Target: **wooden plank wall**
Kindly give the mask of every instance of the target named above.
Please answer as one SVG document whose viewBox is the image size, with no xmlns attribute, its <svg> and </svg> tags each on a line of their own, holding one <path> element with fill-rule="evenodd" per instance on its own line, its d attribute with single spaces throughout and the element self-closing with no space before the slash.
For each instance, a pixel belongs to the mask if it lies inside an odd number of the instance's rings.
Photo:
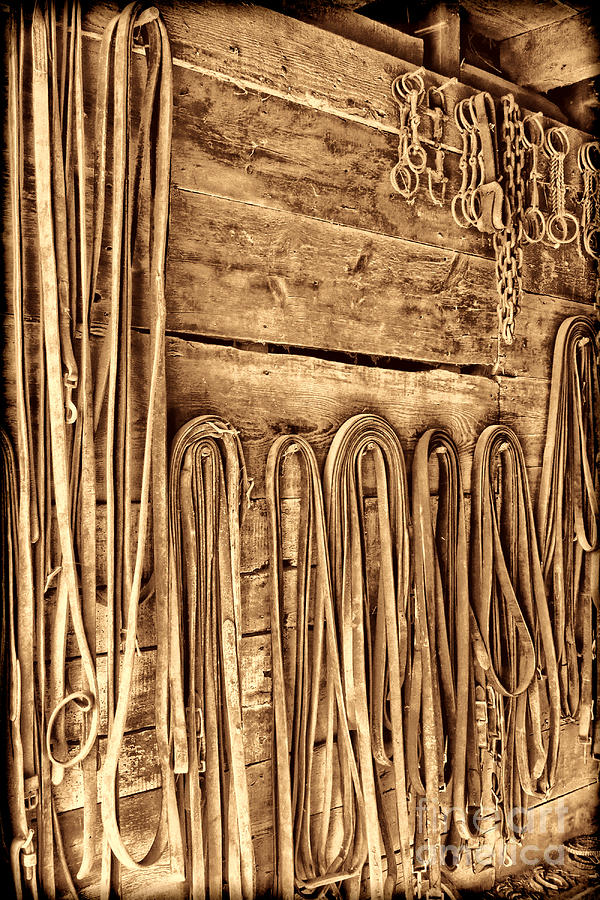
<svg viewBox="0 0 600 900">
<path fill-rule="evenodd" d="M 268 596 L 269 561 L 264 494 L 264 464 L 273 437 L 288 431 L 306 435 L 321 462 L 337 429 L 349 415 L 366 410 L 384 415 L 398 432 L 410 464 L 414 442 L 427 425 L 447 426 L 459 444 L 466 486 L 475 442 L 483 426 L 500 421 L 512 424 L 523 441 L 534 489 L 539 475 L 554 334 L 565 315 L 591 312 L 592 271 L 573 245 L 556 250 L 545 246 L 526 247 L 523 302 L 512 347 L 498 343 L 494 254 L 490 238 L 455 225 L 448 206 L 435 207 L 424 189 L 410 206 L 390 189 L 389 172 L 397 158 L 397 113 L 389 91 L 392 78 L 412 67 L 390 56 L 260 7 L 238 4 L 173 2 L 161 6 L 173 48 L 175 97 L 170 237 L 168 261 L 167 366 L 170 434 L 194 415 L 211 412 L 224 417 L 239 430 L 254 491 L 243 529 L 243 699 L 253 831 L 260 892 L 269 890 L 272 871 L 271 796 L 271 697 Z M 120 777 L 122 827 L 132 851 L 140 856 L 151 840 L 161 800 L 153 728 L 155 638 L 151 600 L 141 610 L 135 689 Z M 564 727 L 562 776 L 552 796 L 553 810 L 561 799 L 568 805 L 565 834 L 587 829 L 595 810 L 597 766 L 584 758 L 572 728 Z M 31 158 L 25 158 L 26 208 L 27 346 L 32 372 L 36 369 L 39 311 Z M 80 775 L 71 769 L 56 794 L 69 859 L 79 859 L 82 793 Z M 127 897 L 180 896 L 164 864 L 149 873 L 122 873 Z M 100 34 L 115 7 L 97 2 L 85 12 L 84 72 L 96 71 Z M 143 290 L 135 296 L 137 391 L 144 397 L 149 320 Z M 298 489 L 291 460 L 286 487 L 287 536 L 285 577 L 292 590 L 295 570 L 294 522 L 298 512 Z M 4 395 L 9 425 L 14 429 L 11 316 L 3 319 Z M 102 271 L 94 311 L 94 343 L 97 348 L 109 318 L 108 280 Z M 105 690 L 106 640 L 102 588 L 98 607 L 99 679 Z M 448 157 L 450 198 L 459 183 L 457 157 Z M 5 200 L 6 286 L 10 290 L 10 232 Z M 567 182 L 580 188 L 573 152 L 567 161 Z M 95 77 L 86 86 L 90 144 L 94 87 Z M 99 866 L 84 887 L 84 896 L 97 896 Z M 458 84 L 448 89 L 449 104 L 473 91 Z M 459 135 L 450 122 L 445 140 L 458 147 Z M 75 682 L 79 663 L 73 643 L 69 662 Z M 587 136 L 569 129 L 573 151 Z M 428 73 L 427 83 L 441 84 L 443 78 Z M 134 69 L 137 76 L 144 63 L 138 55 Z M 141 455 L 141 427 L 134 453 Z M 104 545 L 100 516 L 100 555 Z"/>
</svg>

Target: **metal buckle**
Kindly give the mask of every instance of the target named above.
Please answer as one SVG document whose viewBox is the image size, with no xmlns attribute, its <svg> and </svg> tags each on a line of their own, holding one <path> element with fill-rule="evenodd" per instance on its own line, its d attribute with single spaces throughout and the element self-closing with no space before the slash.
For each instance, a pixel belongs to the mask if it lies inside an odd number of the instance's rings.
<svg viewBox="0 0 600 900">
<path fill-rule="evenodd" d="M 36 809 L 39 804 L 39 779 L 37 774 L 24 779 L 24 805 L 26 810 L 29 811 Z"/>
</svg>

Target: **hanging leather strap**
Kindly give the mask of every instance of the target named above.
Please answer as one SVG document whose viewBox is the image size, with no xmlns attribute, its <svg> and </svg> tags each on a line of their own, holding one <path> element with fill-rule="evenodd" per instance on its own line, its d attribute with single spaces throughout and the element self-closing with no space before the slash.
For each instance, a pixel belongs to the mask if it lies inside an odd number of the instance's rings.
<svg viewBox="0 0 600 900">
<path fill-rule="evenodd" d="M 269 452 L 266 469 L 266 492 L 271 553 L 271 631 L 274 731 L 273 741 L 274 859 L 274 895 L 282 900 L 293 900 L 296 890 L 309 893 L 359 877 L 367 855 L 365 810 L 356 757 L 346 711 L 339 648 L 340 642 L 333 598 L 321 484 L 315 454 L 305 438 L 287 435 L 277 438 Z M 284 639 L 283 531 L 280 480 L 284 461 L 291 454 L 297 454 L 302 472 L 302 507 L 298 540 L 295 651 L 289 661 L 284 659 L 284 643 L 292 654 L 292 644 Z M 331 814 L 333 785 L 338 775 L 342 800 L 342 829 Z M 317 834 L 310 818 L 317 810 L 321 812 Z M 317 750 L 317 730 L 325 735 L 325 744 Z M 320 750 L 322 765 L 317 770 L 316 755 Z M 312 570 L 313 555 L 316 561 L 314 576 Z M 325 696 L 320 695 L 325 683 Z"/>
<path fill-rule="evenodd" d="M 400 840 L 403 891 L 411 897 L 413 888 L 405 769 L 402 688 L 406 669 L 407 639 L 406 615 L 410 583 L 409 520 L 406 478 L 403 454 L 397 437 L 387 422 L 378 416 L 365 414 L 352 417 L 337 432 L 327 457 L 324 472 L 324 490 L 329 534 L 332 586 L 342 640 L 341 658 L 344 689 L 350 728 L 354 731 L 365 810 L 369 871 L 370 897 L 383 897 L 382 844 L 389 844 L 386 834 L 392 831 L 384 820 L 380 836 L 377 798 L 380 771 L 391 766 L 394 772 L 397 826 Z M 379 576 L 377 588 L 369 583 L 366 554 L 365 499 L 363 488 L 364 455 L 372 453 L 375 472 L 379 542 Z M 385 888 L 387 893 L 394 890 L 396 864 L 388 852 L 388 879 Z M 370 610 L 373 596 L 376 600 L 375 609 Z"/>
<path fill-rule="evenodd" d="M 592 674 L 593 618 L 598 619 L 600 580 L 600 394 L 598 368 L 600 356 L 597 347 L 597 336 L 592 319 L 583 315 L 566 318 L 560 327 L 555 340 L 547 426 L 537 513 L 537 522 L 545 584 L 551 603 L 556 654 L 559 668 L 562 708 L 564 714 L 578 717 L 582 742 L 590 741 L 593 699 Z M 581 635 L 581 644 L 577 645 L 577 635 Z"/>
<path fill-rule="evenodd" d="M 412 467 L 415 579 L 415 644 L 421 656 L 419 686 L 411 691 L 409 719 L 422 722 L 421 750 L 427 818 L 427 836 L 430 858 L 437 856 L 437 869 L 430 874 L 430 889 L 440 891 L 439 857 L 440 833 L 439 788 L 451 810 L 444 829 L 449 831 L 448 843 L 454 848 L 462 841 L 472 847 L 478 845 L 477 832 L 469 818 L 469 805 L 482 805 L 478 754 L 475 699 L 471 671 L 470 611 L 465 509 L 458 450 L 450 435 L 440 429 L 430 429 L 421 436 L 416 446 Z M 437 516 L 432 516 L 431 460 L 438 460 Z M 419 770 L 412 788 L 421 794 L 423 781 Z M 417 754 L 414 747 L 410 760 L 416 765 Z M 419 736 L 414 726 L 411 731 L 412 741 Z"/>
<path fill-rule="evenodd" d="M 231 900 L 251 900 L 255 895 L 255 872 L 243 735 L 240 658 L 241 633 L 240 528 L 248 486 L 240 439 L 227 423 L 215 417 L 203 416 L 191 420 L 179 430 L 173 441 L 170 466 L 170 615 L 180 623 L 181 633 L 176 635 L 172 653 L 181 654 L 181 645 L 187 647 L 187 657 L 176 665 L 175 675 L 185 672 L 186 724 L 189 767 L 183 787 L 187 844 L 187 874 L 191 898 L 222 897 L 226 881 Z"/>
<path fill-rule="evenodd" d="M 98 692 L 95 666 L 89 647 L 83 621 L 75 557 L 71 515 L 71 484 L 67 437 L 65 427 L 65 400 L 61 370 L 61 351 L 59 313 L 59 290 L 53 224 L 53 200 L 50 115 L 48 72 L 48 53 L 46 23 L 38 7 L 34 11 L 32 28 L 33 48 L 33 92 L 34 156 L 36 184 L 36 198 L 42 283 L 45 355 L 54 491 L 62 564 L 61 577 L 64 581 L 72 623 L 86 681 L 85 689 L 70 691 L 55 707 L 48 720 L 46 740 L 48 755 L 55 766 L 69 768 L 80 763 L 90 752 L 96 741 L 98 726 Z M 54 756 L 52 745 L 53 724 L 66 706 L 73 702 L 80 706 L 83 712 L 89 713 L 89 728 L 78 752 L 66 760 Z"/>
<path fill-rule="evenodd" d="M 479 92 L 472 97 L 480 144 L 480 156 L 483 175 L 481 184 L 475 188 L 473 196 L 473 208 L 476 218 L 476 228 L 485 233 L 496 233 L 504 228 L 503 217 L 504 195 L 502 187 L 499 182 L 499 174 L 495 103 L 489 92 Z"/>
<path fill-rule="evenodd" d="M 523 823 L 517 812 L 526 808 L 528 796 L 544 796 L 555 781 L 560 733 L 560 697 L 555 650 L 539 555 L 526 468 L 522 448 L 516 435 L 509 427 L 497 425 L 484 429 L 476 445 L 472 472 L 471 593 L 473 614 L 471 622 L 476 658 L 495 694 L 500 720 L 500 800 L 504 815 L 504 834 L 507 839 L 519 839 Z M 549 732 L 546 747 L 542 739 L 539 693 L 545 682 L 549 709 Z"/>
<path fill-rule="evenodd" d="M 183 880 L 183 852 L 173 771 L 184 771 L 187 766 L 187 752 L 178 697 L 168 698 L 169 662 L 173 644 L 168 601 L 168 537 L 167 514 L 165 340 L 165 265 L 170 183 L 170 158 L 172 119 L 172 64 L 168 39 L 160 14 L 153 6 L 143 12 L 138 3 L 131 3 L 108 26 L 103 41 L 96 119 L 98 181 L 103 188 L 106 181 L 106 141 L 108 130 L 108 79 L 112 67 L 113 85 L 112 135 L 113 139 L 111 266 L 111 311 L 108 376 L 97 385 L 95 403 L 97 416 L 101 412 L 105 384 L 107 392 L 106 490 L 107 494 L 107 592 L 111 646 L 122 614 L 125 628 L 125 643 L 117 685 L 115 659 L 109 659 L 109 731 L 102 773 L 102 818 L 106 840 L 119 863 L 130 869 L 143 869 L 156 863 L 168 843 L 173 874 Z M 157 831 L 150 850 L 141 861 L 134 860 L 124 843 L 117 817 L 117 772 L 131 696 L 142 571 L 148 531 L 150 497 L 152 508 L 157 645 L 156 700 L 156 734 L 162 785 L 162 807 Z M 132 301 L 131 275 L 140 191 L 145 165 L 149 168 L 150 224 L 148 292 L 151 312 L 150 367 L 140 494 L 140 509 L 136 547 L 133 553 L 132 526 L 133 479 L 131 454 L 132 426 L 130 378 Z M 148 42 L 149 72 L 142 101 L 137 151 L 131 154 L 129 143 L 131 45 L 134 26 L 143 28 Z M 92 257 L 91 291 L 95 284 L 100 254 L 104 200 L 97 195 Z M 109 893 L 111 879 L 106 851 L 103 856 L 103 896 Z M 156 136 L 156 144 L 148 147 L 150 126 Z M 171 761 L 171 739 L 174 745 L 174 762 Z"/>
</svg>

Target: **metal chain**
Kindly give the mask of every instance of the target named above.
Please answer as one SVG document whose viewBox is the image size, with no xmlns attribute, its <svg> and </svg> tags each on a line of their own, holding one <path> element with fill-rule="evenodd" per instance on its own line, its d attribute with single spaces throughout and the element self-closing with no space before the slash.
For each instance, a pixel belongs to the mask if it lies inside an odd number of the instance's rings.
<svg viewBox="0 0 600 900">
<path fill-rule="evenodd" d="M 583 257 L 585 252 L 593 259 L 596 272 L 594 302 L 596 316 L 600 321 L 600 143 L 596 141 L 583 143 L 578 152 L 578 166 L 582 174 L 583 184 L 582 211 L 580 226 L 580 253 Z"/>
<path fill-rule="evenodd" d="M 523 237 L 523 216 L 525 187 L 523 174 L 524 160 L 523 124 L 520 115 L 520 110 L 511 93 L 502 98 L 503 115 L 501 127 L 501 136 L 503 147 L 503 157 L 505 211 L 507 226 L 502 232 L 494 234 L 494 246 L 496 258 L 497 289 L 500 298 L 497 307 L 500 331 L 503 341 L 512 345 L 515 327 L 515 317 L 520 307 L 522 295 Z"/>
<path fill-rule="evenodd" d="M 567 131 L 563 126 L 555 126 L 548 129 L 544 141 L 544 150 L 550 161 L 550 188 L 552 212 L 547 224 L 546 233 L 548 243 L 556 249 L 562 244 L 570 243 L 576 238 L 579 231 L 579 222 L 575 216 L 566 210 L 566 187 L 564 175 L 564 165 L 565 159 L 570 149 L 570 144 Z"/>
</svg>

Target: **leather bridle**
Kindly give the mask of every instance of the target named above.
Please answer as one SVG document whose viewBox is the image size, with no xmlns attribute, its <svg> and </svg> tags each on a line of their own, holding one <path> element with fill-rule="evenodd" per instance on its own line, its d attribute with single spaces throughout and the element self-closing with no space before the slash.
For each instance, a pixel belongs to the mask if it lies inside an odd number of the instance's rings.
<svg viewBox="0 0 600 900">
<path fill-rule="evenodd" d="M 546 437 L 538 502 L 537 521 L 546 590 L 551 601 L 563 714 L 579 719 L 579 739 L 586 743 L 591 740 L 592 718 L 598 723 L 593 708 L 593 693 L 598 691 L 593 685 L 592 621 L 594 614 L 597 622 L 600 603 L 600 469 L 598 461 L 600 442 L 600 390 L 599 386 L 597 336 L 592 319 L 584 316 L 573 316 L 561 323 L 555 340 Z M 594 724 L 594 754 L 600 753 L 600 733 Z M 583 642 L 577 646 L 578 634 Z"/>
<path fill-rule="evenodd" d="M 173 621 L 180 622 L 171 651 L 178 660 L 171 670 L 182 675 L 183 685 L 171 681 L 171 690 L 184 690 L 189 769 L 184 778 L 182 791 L 187 849 L 187 874 L 190 898 L 222 897 L 225 881 L 232 900 L 250 900 L 255 894 L 255 875 L 242 721 L 240 654 L 241 633 L 240 528 L 248 491 L 245 465 L 239 436 L 222 419 L 203 415 L 190 421 L 178 431 L 173 441 L 170 466 L 170 610 Z M 188 653 L 181 652 L 181 641 Z"/>
<path fill-rule="evenodd" d="M 334 606 L 320 476 L 313 450 L 304 438 L 287 435 L 277 438 L 269 452 L 266 469 L 266 489 L 271 555 L 271 623 L 274 735 L 273 759 L 274 843 L 274 896 L 286 900 L 293 900 L 296 891 L 309 894 L 359 877 L 367 854 L 365 808 L 353 742 L 349 725 L 339 649 L 342 637 Z M 304 488 L 298 540 L 295 653 L 289 663 L 284 663 L 284 625 L 283 530 L 280 485 L 282 467 L 289 454 L 298 454 Z M 325 743 L 320 748 L 323 758 L 324 790 L 315 792 L 313 784 L 319 715 L 325 720 Z M 337 823 L 331 813 L 333 782 L 338 774 L 342 799 L 342 831 L 332 845 Z M 316 841 L 310 818 L 315 810 L 322 810 Z M 325 681 L 325 697 L 320 696 Z"/>
<path fill-rule="evenodd" d="M 472 470 L 471 573 L 472 628 L 476 683 L 492 690 L 499 720 L 498 787 L 497 795 L 503 815 L 504 840 L 519 840 L 524 826 L 521 811 L 526 809 L 529 797 L 545 797 L 555 780 L 560 736 L 560 696 L 555 649 L 539 554 L 527 474 L 523 452 L 516 434 L 508 426 L 492 425 L 484 429 L 477 442 Z M 549 703 L 549 731 L 546 746 L 543 741 L 540 705 L 540 692 L 544 683 Z"/>
<path fill-rule="evenodd" d="M 165 260 L 169 209 L 172 114 L 172 63 L 167 33 L 157 10 L 131 3 L 107 26 L 102 40 L 96 110 L 96 173 L 95 216 L 92 245 L 91 293 L 95 288 L 102 243 L 109 112 L 112 126 L 111 317 L 94 399 L 96 423 L 106 400 L 107 607 L 109 620 L 108 697 L 108 736 L 101 778 L 102 820 L 104 828 L 102 895 L 107 898 L 119 872 L 111 870 L 110 850 L 123 867 L 139 870 L 154 865 L 168 844 L 173 876 L 184 879 L 183 850 L 174 775 L 187 770 L 187 746 L 181 696 L 169 694 L 170 667 L 176 622 L 169 619 L 165 345 Z M 155 723 L 162 792 L 162 804 L 157 833 L 144 859 L 135 861 L 126 846 L 117 820 L 118 770 L 130 701 L 136 645 L 137 617 L 149 521 L 149 502 L 151 498 L 157 643 Z M 132 348 L 132 270 L 141 194 L 145 183 L 149 194 L 148 285 L 150 316 L 150 367 L 136 545 L 134 550 L 132 519 L 134 493 L 131 370 Z M 133 148 L 130 133 L 130 83 L 131 49 L 134 28 L 141 28 L 148 44 L 148 72 L 142 98 L 137 139 Z M 125 637 L 120 669 L 115 652 L 120 642 L 122 628 Z M 112 108 L 108 101 L 112 76 Z"/>
<path fill-rule="evenodd" d="M 430 429 L 422 435 L 416 446 L 412 467 L 415 602 L 414 607 L 414 641 L 411 655 L 407 747 L 411 787 L 419 798 L 424 798 L 427 815 L 426 837 L 429 851 L 430 891 L 440 891 L 439 850 L 441 835 L 439 805 L 443 797 L 449 805 L 451 819 L 444 824 L 449 832 L 447 842 L 453 849 L 465 844 L 471 848 L 478 845 L 478 831 L 470 817 L 470 808 L 481 807 L 481 776 L 479 768 L 470 632 L 470 611 L 465 508 L 458 451 L 450 435 L 440 429 Z M 432 513 L 431 460 L 438 460 L 437 513 L 434 520 Z M 418 761 L 419 723 L 421 727 L 421 766 Z"/>
<path fill-rule="evenodd" d="M 404 458 L 398 438 L 387 422 L 378 416 L 364 414 L 352 417 L 338 430 L 328 453 L 323 477 L 333 593 L 341 640 L 340 658 L 347 715 L 355 744 L 364 801 L 369 872 L 370 897 L 381 897 L 395 889 L 397 865 L 390 838 L 391 830 L 382 802 L 380 776 L 388 768 L 394 772 L 397 826 L 400 839 L 403 890 L 408 897 L 412 896 L 413 886 L 404 750 L 403 691 L 407 652 L 407 614 L 410 585 L 409 514 Z M 366 561 L 365 497 L 363 490 L 363 462 L 366 454 L 372 454 L 375 472 L 379 539 L 379 574 L 377 586 L 370 584 Z M 387 880 L 382 873 L 382 842 L 388 865 Z M 376 609 L 371 612 L 370 600 L 377 597 Z"/>
</svg>

